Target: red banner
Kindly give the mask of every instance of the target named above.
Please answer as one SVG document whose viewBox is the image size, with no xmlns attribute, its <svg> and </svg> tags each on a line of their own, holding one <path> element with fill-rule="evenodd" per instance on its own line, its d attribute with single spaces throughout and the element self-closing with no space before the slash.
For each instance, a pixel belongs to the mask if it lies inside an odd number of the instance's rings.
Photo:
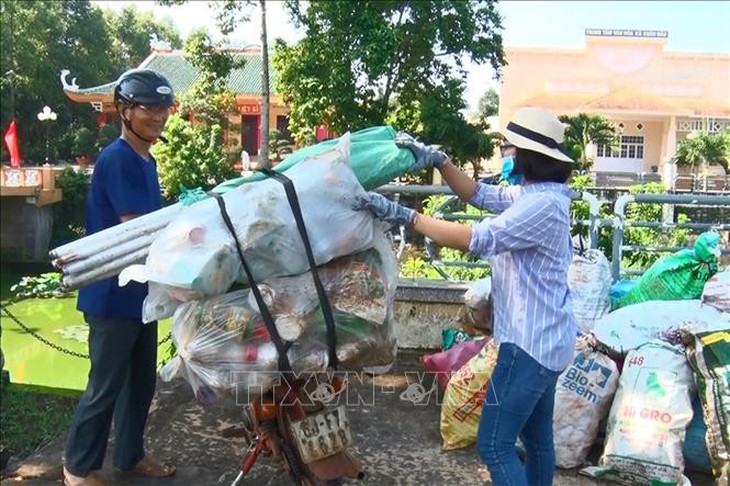
<svg viewBox="0 0 730 486">
<path fill-rule="evenodd" d="M 17 132 L 16 122 L 13 119 L 8 129 L 4 135 L 4 139 L 6 146 L 11 158 L 10 163 L 11 167 L 15 168 L 19 168 L 22 163 L 19 146 Z"/>
</svg>

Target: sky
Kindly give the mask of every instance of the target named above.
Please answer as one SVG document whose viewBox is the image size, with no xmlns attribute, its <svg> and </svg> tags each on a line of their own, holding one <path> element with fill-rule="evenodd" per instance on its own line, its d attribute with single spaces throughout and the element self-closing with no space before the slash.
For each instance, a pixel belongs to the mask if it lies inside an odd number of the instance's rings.
<svg viewBox="0 0 730 486">
<path fill-rule="evenodd" d="M 674 1 L 565 1 L 545 0 L 537 1 L 509 0 L 498 3 L 498 9 L 503 18 L 503 42 L 505 47 L 529 47 L 580 48 L 584 47 L 584 32 L 586 28 L 657 30 L 668 31 L 667 51 L 730 54 L 730 2 L 721 0 L 709 1 L 678 0 Z M 214 11 L 205 0 L 191 1 L 181 6 L 163 7 L 149 1 L 96 1 L 100 6 L 120 9 L 129 4 L 135 4 L 139 10 L 151 10 L 157 18 L 170 17 L 184 39 L 195 27 L 206 26 L 212 34 L 216 32 Z M 498 90 L 499 85 L 490 66 L 468 65 L 466 100 L 470 109 L 474 109 L 485 90 L 492 87 Z M 270 39 L 280 37 L 288 42 L 294 42 L 303 35 L 291 25 L 280 1 L 268 0 L 267 5 L 267 28 Z M 254 15 L 251 22 L 236 29 L 229 38 L 237 44 L 259 43 L 260 27 L 258 16 Z"/>
</svg>

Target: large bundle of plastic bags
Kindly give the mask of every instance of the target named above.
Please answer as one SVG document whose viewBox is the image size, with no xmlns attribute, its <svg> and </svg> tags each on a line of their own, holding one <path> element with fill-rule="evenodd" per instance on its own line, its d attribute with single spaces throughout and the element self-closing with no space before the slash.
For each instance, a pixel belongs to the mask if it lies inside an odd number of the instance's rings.
<svg viewBox="0 0 730 486">
<path fill-rule="evenodd" d="M 604 345 L 612 352 L 621 356 L 652 340 L 660 339 L 681 329 L 702 330 L 723 321 L 730 325 L 730 314 L 722 312 L 714 307 L 704 304 L 699 300 L 687 300 L 685 301 L 648 301 L 618 309 L 606 315 L 596 322 L 593 333 L 598 341 Z"/>
<path fill-rule="evenodd" d="M 690 484 L 683 474 L 686 463 L 695 470 L 707 471 L 709 461 L 719 484 L 727 484 L 730 467 L 730 373 L 730 315 L 727 311 L 730 300 L 730 282 L 723 271 L 707 281 L 701 280 L 702 290 L 693 289 L 694 300 L 649 300 L 621 307 L 598 320 L 592 334 L 599 348 L 615 359 L 622 369 L 619 388 L 610 412 L 606 444 L 598 467 L 590 467 L 583 470 L 586 474 L 616 481 L 623 484 Z M 692 433 L 690 449 L 685 442 L 685 433 Z M 699 402 L 701 407 L 693 407 L 692 402 Z M 677 271 L 681 273 L 687 269 L 678 267 Z"/>
<path fill-rule="evenodd" d="M 232 397 L 239 402 L 267 390 L 280 379 L 277 350 L 265 325 L 251 290 L 243 289 L 210 299 L 189 302 L 179 306 L 174 315 L 172 334 L 178 353 L 160 372 L 165 381 L 181 375 L 190 383 L 199 401 L 210 405 Z M 395 340 L 393 330 L 393 304 L 397 271 L 395 258 L 385 234 L 379 232 L 374 238 L 374 248 L 337 259 L 317 269 L 335 318 L 336 352 L 340 367 L 357 370 L 368 367 L 390 365 L 395 358 Z M 287 354 L 294 372 L 324 372 L 329 364 L 327 329 L 311 273 L 296 276 L 276 278 L 265 281 L 259 287 L 274 320 L 277 331 L 289 347 Z"/>
<path fill-rule="evenodd" d="M 219 295 L 227 291 L 234 282 L 247 282 L 233 237 L 225 224 L 217 201 L 211 197 L 187 208 L 158 235 L 152 244 L 145 264 L 128 266 L 119 276 L 121 286 L 130 280 L 150 283 L 148 296 L 144 305 L 143 320 L 147 322 L 171 316 L 180 303 Z M 294 184 L 316 264 L 321 265 L 335 258 L 367 249 L 373 245 L 373 219 L 369 212 L 352 210 L 354 197 L 365 192 L 349 165 L 349 137 L 344 136 L 337 145 L 298 164 L 285 173 Z M 275 180 L 269 179 L 250 184 L 244 184 L 222 196 L 244 256 L 250 264 L 254 279 L 261 280 L 273 277 L 300 274 L 309 268 L 304 245 L 283 186 Z"/>
</svg>

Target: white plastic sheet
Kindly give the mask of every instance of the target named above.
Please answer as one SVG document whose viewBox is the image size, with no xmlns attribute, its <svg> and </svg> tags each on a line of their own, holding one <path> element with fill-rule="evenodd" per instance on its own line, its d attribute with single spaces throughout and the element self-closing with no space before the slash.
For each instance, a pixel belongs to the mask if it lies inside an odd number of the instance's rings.
<svg viewBox="0 0 730 486">
<path fill-rule="evenodd" d="M 623 355 L 654 339 L 661 339 L 668 333 L 674 333 L 682 329 L 699 331 L 712 329 L 730 321 L 730 314 L 724 313 L 709 305 L 705 305 L 699 300 L 686 300 L 682 301 L 649 301 L 626 306 L 609 313 L 597 321 L 593 333 L 598 341 L 617 354 Z"/>
</svg>

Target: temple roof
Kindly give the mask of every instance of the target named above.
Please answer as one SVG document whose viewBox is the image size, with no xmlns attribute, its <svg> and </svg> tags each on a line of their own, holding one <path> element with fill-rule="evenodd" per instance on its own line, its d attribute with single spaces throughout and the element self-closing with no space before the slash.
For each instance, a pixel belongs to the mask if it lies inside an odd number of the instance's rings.
<svg viewBox="0 0 730 486">
<path fill-rule="evenodd" d="M 167 78 L 176 93 L 182 93 L 188 90 L 199 76 L 199 71 L 184 58 L 183 51 L 175 50 L 159 51 L 155 50 L 137 67 L 153 70 Z M 249 48 L 231 53 L 235 61 L 245 60 L 244 66 L 233 70 L 227 78 L 227 86 L 235 95 L 260 95 L 262 84 L 261 76 L 262 68 L 262 57 L 259 49 Z M 110 102 L 113 95 L 115 81 L 88 88 L 78 88 L 75 77 L 70 85 L 64 80 L 69 71 L 64 71 L 62 78 L 65 94 L 75 101 L 89 101 Z M 270 92 L 273 88 L 275 72 L 270 65 Z"/>
</svg>

